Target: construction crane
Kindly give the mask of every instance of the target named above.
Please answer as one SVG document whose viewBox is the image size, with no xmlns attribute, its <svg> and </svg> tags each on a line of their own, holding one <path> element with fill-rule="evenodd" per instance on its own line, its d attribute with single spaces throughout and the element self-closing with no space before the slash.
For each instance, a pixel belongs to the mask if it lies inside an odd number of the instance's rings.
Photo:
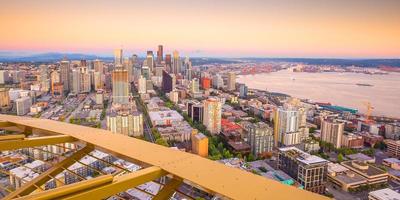
<svg viewBox="0 0 400 200">
<path fill-rule="evenodd" d="M 373 121 L 369 118 L 371 118 L 372 111 L 374 108 L 369 101 L 366 101 L 362 103 L 366 106 L 367 110 L 366 114 L 365 115 L 365 121 L 366 123 L 370 123 Z"/>
</svg>

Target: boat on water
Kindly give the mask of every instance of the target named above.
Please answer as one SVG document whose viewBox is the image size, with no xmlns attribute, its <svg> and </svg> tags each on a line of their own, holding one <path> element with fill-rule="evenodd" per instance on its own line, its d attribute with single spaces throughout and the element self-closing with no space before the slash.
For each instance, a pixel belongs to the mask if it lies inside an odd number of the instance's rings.
<svg viewBox="0 0 400 200">
<path fill-rule="evenodd" d="M 374 85 L 363 83 L 356 83 L 356 85 L 361 86 L 371 87 Z"/>
</svg>

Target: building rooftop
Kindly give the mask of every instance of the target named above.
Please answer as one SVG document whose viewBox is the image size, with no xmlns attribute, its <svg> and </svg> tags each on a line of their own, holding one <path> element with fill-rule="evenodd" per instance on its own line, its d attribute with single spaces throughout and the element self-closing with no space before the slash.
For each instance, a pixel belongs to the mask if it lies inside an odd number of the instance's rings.
<svg viewBox="0 0 400 200">
<path fill-rule="evenodd" d="M 183 119 L 183 118 L 177 111 L 173 110 L 168 110 L 166 111 L 159 111 L 149 112 L 149 115 L 152 121 L 167 120 L 182 121 Z"/>
<path fill-rule="evenodd" d="M 320 163 L 328 162 L 328 161 L 324 159 L 314 155 L 311 155 L 295 147 L 286 147 L 278 149 L 283 152 L 287 152 L 289 153 L 298 160 L 298 161 L 308 165 Z"/>
<path fill-rule="evenodd" d="M 374 199 L 381 200 L 400 200 L 400 194 L 397 192 L 391 189 L 387 188 L 383 189 L 370 192 L 369 195 L 373 197 Z"/>
<path fill-rule="evenodd" d="M 388 173 L 372 165 L 367 164 L 363 162 L 357 161 L 344 161 L 346 162 L 342 162 L 342 165 L 365 176 L 371 176 L 384 175 Z"/>
<path fill-rule="evenodd" d="M 352 160 L 356 160 L 366 162 L 374 162 L 375 159 L 364 154 L 360 153 L 358 153 L 354 154 L 346 155 L 346 157 Z"/>
</svg>

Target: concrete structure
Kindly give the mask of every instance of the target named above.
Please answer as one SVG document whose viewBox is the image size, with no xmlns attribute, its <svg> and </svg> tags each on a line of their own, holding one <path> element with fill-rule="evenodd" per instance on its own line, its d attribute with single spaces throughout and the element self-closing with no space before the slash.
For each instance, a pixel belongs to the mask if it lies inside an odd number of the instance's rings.
<svg viewBox="0 0 400 200">
<path fill-rule="evenodd" d="M 350 133 L 347 133 L 342 135 L 341 147 L 351 148 L 356 149 L 363 148 L 364 146 L 364 140 L 362 136 Z"/>
<path fill-rule="evenodd" d="M 345 123 L 334 120 L 328 119 L 326 119 L 321 122 L 321 140 L 332 144 L 335 148 L 339 148 L 341 147 L 342 137 L 344 129 L 344 124 Z"/>
<path fill-rule="evenodd" d="M 227 83 L 227 90 L 232 91 L 236 90 L 236 74 L 233 72 L 228 72 Z"/>
<path fill-rule="evenodd" d="M 0 107 L 9 107 L 11 104 L 9 92 L 9 89 L 5 88 L 0 88 Z"/>
<path fill-rule="evenodd" d="M 183 121 L 183 118 L 177 111 L 173 110 L 169 110 L 165 111 L 157 111 L 149 112 L 149 116 L 152 122 L 153 126 L 169 126 L 174 123 Z"/>
<path fill-rule="evenodd" d="M 143 135 L 143 117 L 142 113 L 137 112 L 129 113 L 123 112 L 119 112 L 121 113 L 113 113 L 109 115 L 106 117 L 107 125 L 107 129 L 114 133 L 115 133 L 136 137 L 138 137 Z"/>
<path fill-rule="evenodd" d="M 21 115 L 20 116 L 27 114 L 30 110 L 31 105 L 32 107 L 32 101 L 30 97 L 28 95 L 27 97 L 23 97 L 16 99 L 16 107 L 17 115 Z"/>
<path fill-rule="evenodd" d="M 166 71 L 164 69 L 162 79 L 162 91 L 165 93 L 171 92 L 175 87 L 176 79 L 174 74 L 170 74 Z"/>
<path fill-rule="evenodd" d="M 257 157 L 265 153 L 272 152 L 274 143 L 273 140 L 274 137 L 273 132 L 273 128 L 269 127 L 267 124 L 260 122 L 255 124 L 251 124 L 251 126 L 249 126 L 249 136 L 248 140 L 251 148 L 251 153 L 255 156 Z"/>
<path fill-rule="evenodd" d="M 400 194 L 397 192 L 389 188 L 385 188 L 385 189 L 378 190 L 370 192 L 369 193 L 368 200 L 396 200 L 400 199 Z"/>
<path fill-rule="evenodd" d="M 188 101 L 186 104 L 186 108 L 188 116 L 195 122 L 201 123 L 203 122 L 204 106 L 203 104 L 197 101 Z"/>
<path fill-rule="evenodd" d="M 367 179 L 364 177 L 339 164 L 335 163 L 329 163 L 328 166 L 328 180 L 338 187 L 345 191 L 351 191 L 361 186 L 366 185 L 367 185 Z"/>
<path fill-rule="evenodd" d="M 359 161 L 346 161 L 341 163 L 343 166 L 358 174 L 367 179 L 367 183 L 370 185 L 373 185 L 386 184 L 388 180 L 388 173 L 372 165 Z"/>
<path fill-rule="evenodd" d="M 304 188 L 306 190 L 321 194 L 325 193 L 325 188 L 327 172 L 327 167 L 328 161 L 317 156 L 311 155 L 300 150 L 294 147 L 279 148 L 278 161 L 278 168 L 288 174 L 299 182 Z"/>
<path fill-rule="evenodd" d="M 130 86 L 128 78 L 128 71 L 122 68 L 122 66 L 117 66 L 115 70 L 112 73 L 112 99 L 113 103 L 122 104 L 128 104 L 129 102 L 129 96 Z"/>
<path fill-rule="evenodd" d="M 197 134 L 193 134 L 191 139 L 192 141 L 192 153 L 196 154 L 203 157 L 208 157 L 208 139 L 204 134 L 200 133 L 195 133 Z"/>
<path fill-rule="evenodd" d="M 10 80 L 8 71 L 4 70 L 0 70 L 0 84 L 4 84 L 9 83 Z"/>
<path fill-rule="evenodd" d="M 209 98 L 209 99 L 203 101 L 204 107 L 203 124 L 206 126 L 208 131 L 212 134 L 219 134 L 221 130 L 221 123 L 222 107 L 222 103 L 216 98 Z"/>
<path fill-rule="evenodd" d="M 297 109 L 293 107 L 289 107 L 285 108 L 284 107 L 280 107 L 275 111 L 274 120 L 274 133 L 275 145 L 276 147 L 282 145 L 286 144 L 287 145 L 293 145 L 299 142 L 300 142 L 299 129 L 299 113 Z M 285 137 L 288 138 L 285 143 Z"/>
<path fill-rule="evenodd" d="M 392 156 L 397 157 L 395 158 L 400 158 L 400 140 L 394 141 L 396 140 L 392 140 L 388 139 L 384 141 L 387 146 L 387 152 Z"/>
<path fill-rule="evenodd" d="M 138 80 L 138 92 L 139 94 L 143 94 L 147 93 L 146 84 L 146 78 L 144 78 L 141 74 Z"/>
</svg>

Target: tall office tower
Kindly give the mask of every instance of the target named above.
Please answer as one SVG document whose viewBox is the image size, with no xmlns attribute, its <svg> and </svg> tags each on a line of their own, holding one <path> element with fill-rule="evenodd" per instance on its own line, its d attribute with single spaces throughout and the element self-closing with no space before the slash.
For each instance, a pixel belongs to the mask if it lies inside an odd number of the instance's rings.
<svg viewBox="0 0 400 200">
<path fill-rule="evenodd" d="M 122 65 L 123 63 L 123 50 L 121 49 L 116 49 L 114 52 L 114 67 L 118 65 Z"/>
<path fill-rule="evenodd" d="M 149 54 L 149 51 L 146 58 L 146 63 L 149 68 L 150 72 L 153 74 L 154 69 L 155 67 L 153 54 L 151 54 L 153 53 Z"/>
<path fill-rule="evenodd" d="M 161 64 L 161 63 L 163 60 L 163 46 L 161 45 L 158 46 L 157 57 L 157 63 L 160 64 Z"/>
<path fill-rule="evenodd" d="M 145 94 L 147 91 L 146 85 L 147 83 L 146 78 L 145 78 L 142 76 L 141 75 L 138 81 L 138 93 L 141 94 Z"/>
<path fill-rule="evenodd" d="M 175 75 L 180 73 L 181 71 L 181 63 L 179 55 L 179 52 L 175 50 L 173 53 L 172 68 L 172 73 L 175 74 Z"/>
<path fill-rule="evenodd" d="M 255 157 L 262 155 L 266 153 L 272 152 L 274 145 L 273 139 L 274 137 L 273 132 L 273 128 L 270 127 L 266 124 L 262 122 L 258 122 L 260 123 L 251 124 L 249 127 L 249 144 L 251 148 L 251 152 Z"/>
<path fill-rule="evenodd" d="M 0 84 L 4 84 L 9 82 L 9 75 L 8 71 L 4 70 L 0 70 Z"/>
<path fill-rule="evenodd" d="M 91 77 L 88 69 L 85 65 L 81 65 L 81 67 L 79 67 L 79 72 L 80 86 L 79 84 L 80 89 L 80 93 L 89 93 L 91 90 Z"/>
<path fill-rule="evenodd" d="M 136 54 L 133 54 L 131 57 L 131 61 L 134 67 L 139 67 L 139 64 L 138 66 L 139 62 L 138 57 Z"/>
<path fill-rule="evenodd" d="M 73 69 L 72 72 L 72 82 L 71 87 L 72 85 L 71 92 L 74 94 L 79 94 L 80 92 L 80 87 L 81 83 L 79 82 L 81 82 L 80 77 L 80 73 L 79 69 Z"/>
<path fill-rule="evenodd" d="M 48 75 L 48 66 L 44 65 L 40 65 L 39 68 L 40 66 L 40 79 L 41 87 L 41 91 L 48 92 L 50 89 L 50 81 Z"/>
<path fill-rule="evenodd" d="M 112 73 L 112 97 L 113 103 L 124 104 L 128 104 L 129 102 L 129 86 L 130 86 L 128 78 L 128 71 L 121 66 L 122 65 L 117 65 L 113 72 Z"/>
<path fill-rule="evenodd" d="M 95 59 L 93 63 L 94 67 L 94 71 L 96 72 L 100 72 L 102 75 L 104 72 L 104 66 L 102 61 L 98 59 L 96 59 L 96 61 Z"/>
<path fill-rule="evenodd" d="M 243 98 L 243 99 L 247 98 L 248 94 L 248 87 L 244 84 L 239 84 L 239 98 Z"/>
<path fill-rule="evenodd" d="M 193 94 L 198 93 L 199 93 L 199 80 L 196 78 L 195 78 L 191 81 L 190 90 Z"/>
<path fill-rule="evenodd" d="M 131 113 L 125 112 L 121 112 L 117 113 L 112 113 L 111 115 L 107 116 L 106 121 L 107 129 L 114 133 L 115 133 L 136 137 L 138 137 L 143 135 L 143 117 L 142 113 L 136 112 Z"/>
<path fill-rule="evenodd" d="M 172 73 L 173 73 L 172 68 L 172 59 L 171 54 L 166 54 L 165 59 L 166 68 L 167 72 Z"/>
<path fill-rule="evenodd" d="M 201 123 L 203 122 L 204 106 L 203 104 L 197 101 L 188 101 L 186 104 L 186 108 L 188 116 L 195 122 Z"/>
<path fill-rule="evenodd" d="M 296 144 L 300 142 L 299 123 L 299 113 L 297 109 L 293 107 L 289 107 L 285 108 L 281 107 L 275 111 L 274 124 L 274 132 L 275 146 L 282 145 L 291 145 Z"/>
<path fill-rule="evenodd" d="M 11 104 L 9 92 L 9 89 L 7 88 L 0 88 L 0 107 L 9 107 Z"/>
<path fill-rule="evenodd" d="M 88 67 L 87 61 L 85 59 L 81 59 L 83 60 L 80 60 L 80 66 L 83 67 Z"/>
<path fill-rule="evenodd" d="M 228 73 L 227 84 L 227 89 L 228 91 L 232 91 L 236 90 L 236 74 L 234 72 L 230 72 Z"/>
<path fill-rule="evenodd" d="M 190 57 L 186 57 L 184 63 L 184 71 L 185 79 L 190 80 L 192 79 L 192 64 L 189 58 Z"/>
<path fill-rule="evenodd" d="M 168 93 L 172 91 L 175 87 L 176 79 L 174 74 L 171 74 L 164 70 L 163 72 L 162 81 L 162 89 L 164 93 Z"/>
<path fill-rule="evenodd" d="M 339 148 L 341 147 L 341 143 L 344 130 L 344 123 L 333 119 L 324 119 L 321 124 L 321 140 L 329 143 L 333 144 L 335 148 Z"/>
<path fill-rule="evenodd" d="M 207 128 L 208 132 L 209 130 L 211 134 L 219 134 L 221 130 L 221 120 L 222 108 L 222 104 L 218 98 L 210 98 L 206 100 L 204 100 L 204 110 L 203 123 Z"/>
<path fill-rule="evenodd" d="M 27 114 L 30 110 L 30 108 L 32 105 L 32 101 L 31 97 L 27 96 L 23 97 L 22 97 L 15 100 L 16 105 L 17 115 L 23 115 Z"/>
<path fill-rule="evenodd" d="M 203 89 L 206 90 L 210 89 L 211 87 L 211 79 L 207 77 L 203 77 L 202 79 L 201 77 L 201 84 Z"/>
<path fill-rule="evenodd" d="M 97 92 L 97 90 L 102 90 L 104 89 L 104 85 L 105 75 L 103 73 L 99 72 L 94 71 L 96 72 L 93 73 L 94 79 L 94 88 Z"/>
<path fill-rule="evenodd" d="M 212 83 L 214 88 L 218 89 L 223 87 L 223 79 L 220 74 L 216 74 L 213 78 Z"/>
<path fill-rule="evenodd" d="M 68 92 L 72 89 L 70 88 L 71 76 L 71 71 L 70 62 L 65 58 L 61 61 L 60 66 L 60 74 L 61 82 L 63 85 L 63 87 L 64 91 Z"/>
<path fill-rule="evenodd" d="M 321 158 L 317 156 L 306 153 L 294 147 L 279 148 L 278 159 L 278 168 L 283 171 L 289 175 L 302 185 L 304 189 L 315 193 L 323 194 L 325 191 L 325 187 L 327 179 L 327 171 L 328 161 Z"/>
</svg>

